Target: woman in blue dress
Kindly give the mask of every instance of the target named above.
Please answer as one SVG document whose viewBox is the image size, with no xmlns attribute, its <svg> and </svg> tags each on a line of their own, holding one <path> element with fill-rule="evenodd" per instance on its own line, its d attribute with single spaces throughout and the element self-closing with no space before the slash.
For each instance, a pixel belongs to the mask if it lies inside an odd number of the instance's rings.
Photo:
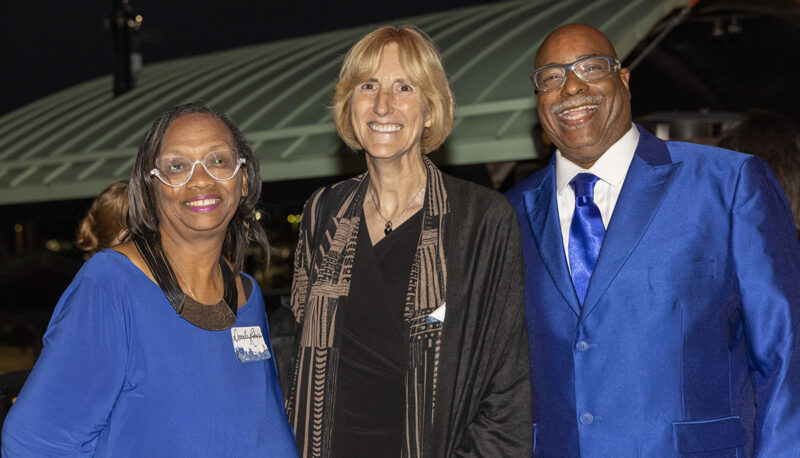
<svg viewBox="0 0 800 458">
<path fill-rule="evenodd" d="M 225 115 L 196 103 L 171 108 L 155 120 L 138 152 L 129 186 L 128 226 L 132 240 L 92 256 L 59 300 L 44 338 L 44 349 L 5 423 L 2 436 L 2 457 L 61 456 L 240 456 L 296 456 L 295 438 L 286 418 L 268 334 L 263 298 L 254 278 L 240 272 L 250 241 L 258 243 L 267 252 L 266 234 L 254 217 L 261 186 L 259 164 L 238 127 Z"/>
</svg>

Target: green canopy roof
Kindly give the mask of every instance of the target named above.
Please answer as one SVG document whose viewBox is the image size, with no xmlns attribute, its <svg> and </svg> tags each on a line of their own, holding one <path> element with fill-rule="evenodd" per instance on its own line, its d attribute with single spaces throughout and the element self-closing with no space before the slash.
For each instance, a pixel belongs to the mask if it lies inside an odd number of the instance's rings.
<svg viewBox="0 0 800 458">
<path fill-rule="evenodd" d="M 363 170 L 363 159 L 341 146 L 327 108 L 343 56 L 352 44 L 376 25 L 371 25 L 146 65 L 138 76 L 136 88 L 114 99 L 111 76 L 99 78 L 41 99 L 0 118 L 0 204 L 7 204 L 91 197 L 111 183 L 128 177 L 138 146 L 153 119 L 171 105 L 199 100 L 223 110 L 237 121 L 254 147 L 261 164 L 262 179 L 268 181 L 335 175 Z M 439 46 L 457 101 L 456 124 L 452 135 L 435 161 L 452 165 L 536 158 L 537 154 L 529 131 L 537 121 L 534 98 L 528 75 L 532 72 L 534 52 L 550 30 L 562 24 L 577 22 L 597 27 L 610 37 L 622 59 L 630 53 L 656 22 L 689 0 L 520 0 L 488 4 L 395 21 L 415 24 L 427 32 Z"/>
</svg>

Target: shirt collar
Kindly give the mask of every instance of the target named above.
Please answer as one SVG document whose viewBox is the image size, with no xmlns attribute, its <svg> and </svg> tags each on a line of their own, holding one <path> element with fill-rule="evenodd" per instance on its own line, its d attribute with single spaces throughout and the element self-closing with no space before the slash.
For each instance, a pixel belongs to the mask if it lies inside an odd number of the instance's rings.
<svg viewBox="0 0 800 458">
<path fill-rule="evenodd" d="M 558 194 L 562 194 L 565 188 L 578 173 L 591 173 L 595 175 L 601 180 L 614 187 L 619 187 L 623 182 L 639 141 L 639 131 L 633 124 L 630 129 L 602 155 L 588 170 L 581 167 L 564 157 L 560 150 L 556 150 L 556 167 L 557 189 Z"/>
</svg>

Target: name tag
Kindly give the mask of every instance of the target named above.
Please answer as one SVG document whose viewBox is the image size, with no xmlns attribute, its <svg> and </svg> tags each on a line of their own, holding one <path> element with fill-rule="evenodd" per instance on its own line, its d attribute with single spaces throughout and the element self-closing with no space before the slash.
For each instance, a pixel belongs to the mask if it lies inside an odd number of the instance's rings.
<svg viewBox="0 0 800 458">
<path fill-rule="evenodd" d="M 440 306 L 426 317 L 426 321 L 429 323 L 444 322 L 446 313 L 446 303 Z"/>
<path fill-rule="evenodd" d="M 240 362 L 246 362 L 270 359 L 271 355 L 268 349 L 261 330 L 260 326 L 248 326 L 244 327 L 232 327 L 231 331 L 234 349 L 237 357 Z"/>
</svg>

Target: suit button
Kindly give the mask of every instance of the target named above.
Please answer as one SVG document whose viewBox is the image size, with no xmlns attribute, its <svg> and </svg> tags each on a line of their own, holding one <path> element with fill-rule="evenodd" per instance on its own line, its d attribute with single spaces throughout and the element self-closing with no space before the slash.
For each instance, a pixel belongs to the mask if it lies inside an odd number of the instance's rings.
<svg viewBox="0 0 800 458">
<path fill-rule="evenodd" d="M 589 425 L 593 422 L 594 418 L 592 414 L 588 412 L 586 412 L 580 415 L 580 422 L 585 425 Z"/>
<path fill-rule="evenodd" d="M 587 342 L 583 341 L 579 341 L 576 345 L 576 347 L 579 351 L 583 352 L 589 349 L 589 345 Z"/>
</svg>

